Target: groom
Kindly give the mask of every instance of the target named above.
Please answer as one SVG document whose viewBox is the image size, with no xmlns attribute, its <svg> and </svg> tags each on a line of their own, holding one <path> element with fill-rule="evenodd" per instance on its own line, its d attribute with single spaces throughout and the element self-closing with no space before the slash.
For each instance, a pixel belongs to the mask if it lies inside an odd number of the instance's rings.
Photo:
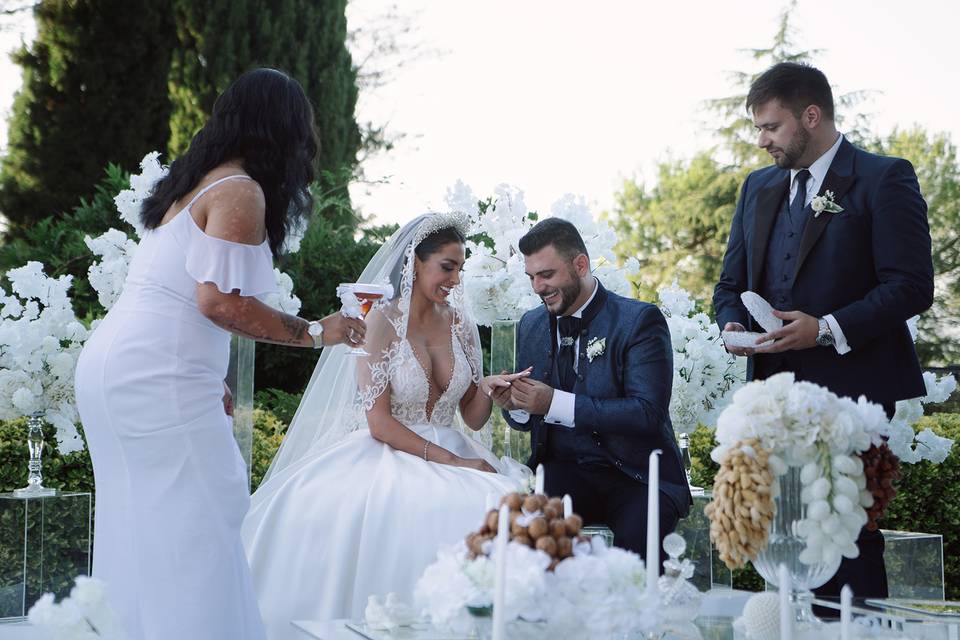
<svg viewBox="0 0 960 640">
<path fill-rule="evenodd" d="M 517 331 L 517 369 L 532 367 L 532 374 L 492 394 L 513 429 L 531 432 L 531 468 L 544 464 L 546 494 L 556 496 L 571 494 L 575 510 L 587 524 L 605 524 L 613 531 L 616 545 L 644 555 L 647 518 L 648 457 L 653 449 L 663 450 L 659 463 L 660 490 L 659 513 L 661 538 L 675 529 L 679 518 L 687 515 L 691 498 L 668 413 L 672 384 L 672 347 L 665 319 L 656 306 L 622 297 L 605 290 L 591 272 L 589 255 L 578 231 L 570 222 L 551 217 L 536 224 L 519 242 L 527 275 L 544 304 L 524 314 Z"/>
<path fill-rule="evenodd" d="M 769 301 L 786 326 L 768 336 L 777 339 L 771 347 L 728 350 L 748 357 L 748 378 L 763 379 L 780 372 L 793 372 L 798 379 L 817 383 L 844 397 L 865 396 L 893 415 L 896 401 L 925 395 L 925 385 L 905 320 L 930 308 L 933 297 L 931 242 L 924 202 L 913 167 L 903 159 L 876 156 L 853 146 L 835 128 L 832 91 L 824 74 L 811 66 L 781 62 L 758 77 L 750 88 L 746 104 L 759 134 L 758 145 L 770 153 L 775 165 L 750 173 L 744 184 L 732 225 L 720 280 L 715 288 L 714 303 L 718 324 L 726 330 L 758 329 L 739 298 L 742 291 L 753 290 Z M 857 597 L 886 597 L 887 584 L 883 561 L 884 540 L 878 531 L 862 531 L 858 543 L 860 557 L 843 560 L 835 577 L 816 592 L 820 595 L 838 595 L 843 583 L 849 584 Z M 817 215 L 811 207 L 814 195 L 827 196 L 835 204 Z"/>
</svg>

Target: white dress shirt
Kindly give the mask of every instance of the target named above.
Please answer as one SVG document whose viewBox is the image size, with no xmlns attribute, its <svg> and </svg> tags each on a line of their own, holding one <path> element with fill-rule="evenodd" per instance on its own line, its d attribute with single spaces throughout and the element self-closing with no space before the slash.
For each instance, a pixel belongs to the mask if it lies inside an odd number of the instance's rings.
<svg viewBox="0 0 960 640">
<path fill-rule="evenodd" d="M 559 389 L 555 389 L 549 410 L 544 418 L 545 422 L 571 428 L 575 427 L 575 394 Z M 584 311 L 594 299 L 599 288 L 598 280 L 594 276 L 594 289 L 587 301 L 570 316 L 581 319 Z M 526 423 L 529 419 L 529 413 L 524 410 L 509 411 L 511 417 L 518 423 Z M 579 334 L 575 339 L 573 347 L 574 351 L 574 370 L 578 371 L 579 357 Z M 560 343 L 559 322 L 556 337 L 558 346 Z"/>
<path fill-rule="evenodd" d="M 838 134 L 837 139 L 830 149 L 829 149 L 807 168 L 810 174 L 806 184 L 806 195 L 804 206 L 808 206 L 823 184 L 827 173 L 844 138 L 842 134 Z M 834 337 L 834 346 L 839 355 L 847 354 L 851 349 L 839 324 L 831 313 L 824 317 Z M 789 202 L 792 202 L 797 192 L 798 187 L 796 176 L 801 169 L 790 169 L 790 181 Z"/>
</svg>

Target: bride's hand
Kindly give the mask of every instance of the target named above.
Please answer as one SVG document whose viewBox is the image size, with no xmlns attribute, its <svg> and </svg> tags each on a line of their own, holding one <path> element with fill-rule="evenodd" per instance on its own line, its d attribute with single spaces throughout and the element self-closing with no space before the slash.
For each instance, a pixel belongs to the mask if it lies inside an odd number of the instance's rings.
<svg viewBox="0 0 960 640">
<path fill-rule="evenodd" d="M 456 466 L 466 467 L 486 472 L 497 473 L 496 469 L 483 459 L 474 459 L 460 458 Z"/>
<path fill-rule="evenodd" d="M 490 397 L 496 390 L 504 388 L 510 387 L 513 381 L 521 378 L 528 377 L 532 372 L 532 366 L 520 372 L 512 374 L 503 374 L 487 376 L 480 380 L 479 386 L 484 395 Z"/>
</svg>

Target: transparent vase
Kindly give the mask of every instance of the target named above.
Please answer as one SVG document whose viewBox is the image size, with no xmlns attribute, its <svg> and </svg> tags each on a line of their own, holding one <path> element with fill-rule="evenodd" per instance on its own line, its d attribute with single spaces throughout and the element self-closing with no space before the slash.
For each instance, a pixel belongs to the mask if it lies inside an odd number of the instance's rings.
<svg viewBox="0 0 960 640">
<path fill-rule="evenodd" d="M 811 590 L 824 584 L 837 572 L 840 560 L 830 563 L 822 562 L 810 565 L 800 562 L 799 556 L 805 545 L 804 541 L 797 533 L 797 524 L 806 516 L 806 508 L 801 499 L 802 484 L 800 478 L 801 467 L 790 466 L 787 473 L 775 480 L 779 485 L 779 495 L 774 499 L 775 511 L 767 546 L 753 562 L 755 569 L 769 584 L 779 587 L 778 569 L 781 564 L 785 565 L 790 575 L 792 584 L 790 599 L 793 610 L 794 630 L 801 631 L 819 628 L 823 624 L 813 615 L 811 607 L 813 596 Z"/>
<path fill-rule="evenodd" d="M 28 417 L 28 428 L 27 441 L 29 454 L 28 473 L 28 486 L 13 491 L 14 495 L 18 498 L 44 497 L 57 495 L 58 490 L 43 486 L 42 465 L 42 457 L 44 441 L 42 428 L 43 424 L 41 414 L 35 413 Z"/>
<path fill-rule="evenodd" d="M 488 371 L 492 374 L 497 374 L 503 371 L 516 372 L 516 321 L 501 321 L 493 322 L 491 329 L 490 367 Z M 529 436 L 523 433 L 512 430 L 501 414 L 500 410 L 495 407 L 490 419 L 494 429 L 494 452 L 499 456 L 507 456 L 525 464 L 530 454 Z"/>
<path fill-rule="evenodd" d="M 704 495 L 704 488 L 693 485 L 691 475 L 692 462 L 690 452 L 689 437 L 687 433 L 676 433 L 677 440 L 680 451 L 688 486 L 692 495 Z"/>
</svg>

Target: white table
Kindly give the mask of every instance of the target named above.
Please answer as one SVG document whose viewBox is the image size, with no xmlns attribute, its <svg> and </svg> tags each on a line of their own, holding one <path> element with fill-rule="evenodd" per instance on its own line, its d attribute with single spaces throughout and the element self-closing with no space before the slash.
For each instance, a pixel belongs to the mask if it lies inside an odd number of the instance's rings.
<svg viewBox="0 0 960 640">
<path fill-rule="evenodd" d="M 730 589 L 715 589 L 705 595 L 701 603 L 699 616 L 723 618 L 734 618 L 739 616 L 747 600 L 754 593 Z M 346 620 L 322 621 L 314 621 L 300 620 L 292 623 L 299 633 L 298 640 L 360 640 L 361 636 L 345 627 Z"/>
<path fill-rule="evenodd" d="M 35 627 L 26 622 L 19 622 L 17 623 L 0 623 L 0 640 L 48 640 L 48 637 Z"/>
</svg>

